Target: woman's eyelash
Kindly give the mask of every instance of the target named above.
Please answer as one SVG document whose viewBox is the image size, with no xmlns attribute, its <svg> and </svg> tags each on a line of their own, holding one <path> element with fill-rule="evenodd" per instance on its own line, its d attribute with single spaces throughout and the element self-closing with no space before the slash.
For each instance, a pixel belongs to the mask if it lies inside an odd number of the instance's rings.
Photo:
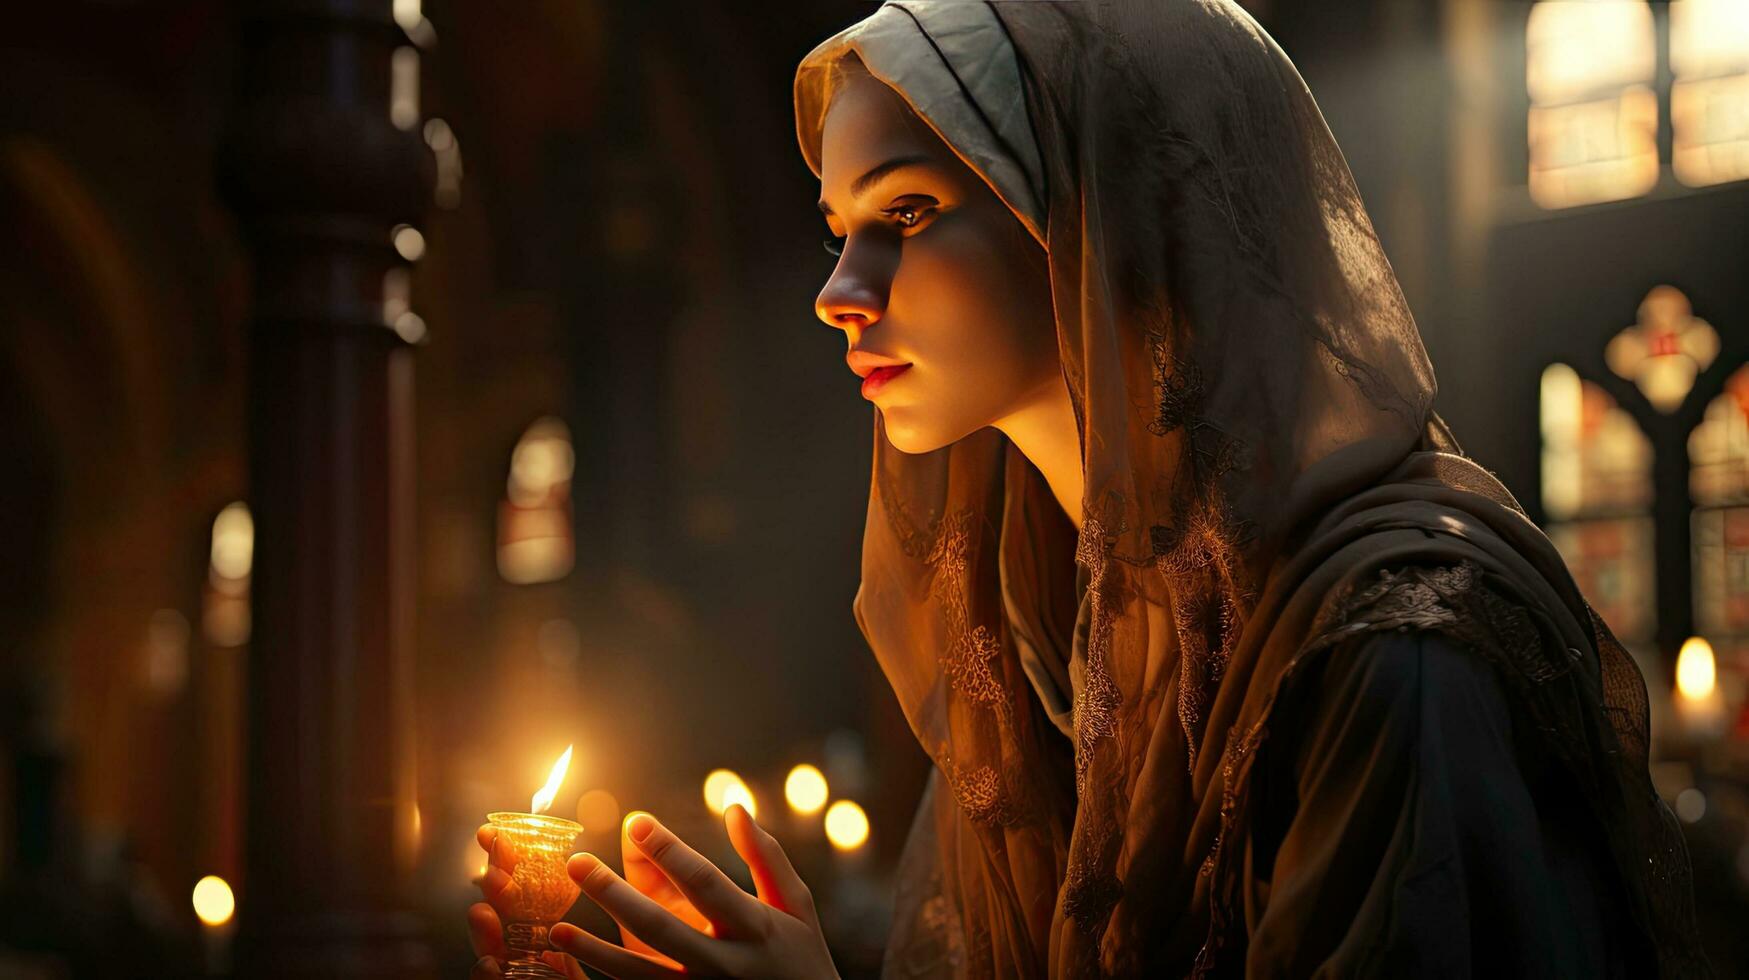
<svg viewBox="0 0 1749 980">
<path fill-rule="evenodd" d="M 917 222 L 922 220 L 922 213 L 933 210 L 933 205 L 902 205 L 886 209 L 881 213 L 896 217 L 903 213 L 913 213 L 919 215 L 909 224 L 901 224 L 901 227 L 908 228 L 915 227 Z"/>
<path fill-rule="evenodd" d="M 918 215 L 908 223 L 901 222 L 901 228 L 914 228 L 921 219 L 922 213 L 934 210 L 933 205 L 905 205 L 884 209 L 881 213 L 891 216 L 897 216 L 904 213 L 910 213 Z M 841 256 L 848 236 L 835 236 L 825 239 L 822 243 L 825 250 L 833 256 Z"/>
</svg>

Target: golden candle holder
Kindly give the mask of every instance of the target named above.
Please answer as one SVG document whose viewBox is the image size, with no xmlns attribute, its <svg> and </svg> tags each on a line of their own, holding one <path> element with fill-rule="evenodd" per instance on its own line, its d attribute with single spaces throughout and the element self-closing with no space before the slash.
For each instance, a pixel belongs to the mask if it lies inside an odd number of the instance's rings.
<svg viewBox="0 0 1749 980">
<path fill-rule="evenodd" d="M 510 882 L 497 902 L 509 955 L 504 974 L 507 979 L 532 978 L 564 980 L 563 975 L 543 962 L 542 955 L 549 950 L 548 934 L 579 896 L 580 887 L 567 873 L 567 862 L 584 827 L 573 821 L 549 815 L 514 812 L 491 812 L 487 818 L 501 838 L 509 842 L 517 857 Z"/>
</svg>

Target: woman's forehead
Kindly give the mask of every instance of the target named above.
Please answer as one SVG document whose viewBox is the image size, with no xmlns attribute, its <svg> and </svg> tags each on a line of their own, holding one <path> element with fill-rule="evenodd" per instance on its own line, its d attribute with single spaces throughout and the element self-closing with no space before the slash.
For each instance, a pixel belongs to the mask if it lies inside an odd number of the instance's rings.
<svg viewBox="0 0 1749 980">
<path fill-rule="evenodd" d="M 867 171 L 897 157 L 921 158 L 940 166 L 958 159 L 926 123 L 921 120 L 892 88 L 865 74 L 851 76 L 837 91 L 825 116 L 821 143 L 823 188 L 848 190 L 848 184 Z"/>
</svg>

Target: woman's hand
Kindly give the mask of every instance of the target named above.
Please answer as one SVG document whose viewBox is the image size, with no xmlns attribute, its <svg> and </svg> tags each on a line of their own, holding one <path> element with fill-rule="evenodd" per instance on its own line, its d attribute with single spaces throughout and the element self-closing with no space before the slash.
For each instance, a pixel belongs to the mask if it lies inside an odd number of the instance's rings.
<svg viewBox="0 0 1749 980">
<path fill-rule="evenodd" d="M 591 854 L 573 856 L 567 869 L 586 894 L 619 922 L 631 942 L 640 942 L 649 952 L 614 945 L 565 922 L 553 927 L 551 942 L 585 964 L 625 980 L 698 974 L 735 977 L 768 977 L 816 980 L 838 976 L 818 924 L 811 894 L 774 838 L 756 825 L 744 808 L 735 805 L 724 815 L 732 845 L 751 870 L 758 898 L 748 894 L 716 867 L 648 814 L 636 814 L 626 822 L 626 834 L 644 860 L 661 873 L 675 893 L 706 924 L 703 930 L 617 875 Z M 628 876 L 638 865 L 628 862 Z"/>
<path fill-rule="evenodd" d="M 591 854 L 574 855 L 567 868 L 584 893 L 620 922 L 626 945 L 614 945 L 565 922 L 555 925 L 550 936 L 553 945 L 569 953 L 563 968 L 570 977 L 583 977 L 572 957 L 621 979 L 703 974 L 736 977 L 836 978 L 836 972 L 818 923 L 811 895 L 775 839 L 760 828 L 738 804 L 724 815 L 732 845 L 751 870 L 758 896 L 749 895 L 718 869 L 648 814 L 634 813 L 623 825 L 624 880 Z M 491 905 L 479 904 L 469 910 L 470 927 L 481 962 L 475 966 L 474 980 L 496 976 L 493 958 L 504 955 L 498 918 Z M 480 842 L 492 852 L 494 864 L 483 885 L 490 902 L 509 885 L 509 873 L 499 870 L 503 849 L 488 841 L 483 827 Z"/>
</svg>

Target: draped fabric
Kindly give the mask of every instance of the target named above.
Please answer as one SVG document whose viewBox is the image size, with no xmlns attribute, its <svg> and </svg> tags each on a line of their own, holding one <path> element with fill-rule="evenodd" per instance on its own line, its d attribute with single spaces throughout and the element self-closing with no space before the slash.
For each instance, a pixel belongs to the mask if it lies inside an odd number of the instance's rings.
<svg viewBox="0 0 1749 980">
<path fill-rule="evenodd" d="M 1646 690 L 1637 669 L 1586 604 L 1553 548 L 1488 472 L 1466 459 L 1433 408 L 1436 383 L 1416 327 L 1339 151 L 1292 62 L 1241 8 L 1226 0 L 891 0 L 805 57 L 795 79 L 798 139 L 815 174 L 838 61 L 852 55 L 900 95 L 998 194 L 1047 251 L 1059 352 L 1079 428 L 1085 477 L 1084 522 L 1071 526 L 1037 472 L 997 430 L 983 430 L 935 453 L 907 455 L 887 443 L 878 415 L 857 619 L 934 768 L 901 864 L 890 973 L 987 976 L 1226 975 L 1242 968 L 1246 941 L 1241 853 L 1249 828 L 1251 771 L 1281 685 L 1342 645 L 1321 638 L 1382 628 L 1359 614 L 1376 575 L 1407 567 L 1469 570 L 1440 602 L 1463 613 L 1443 626 L 1498 669 L 1536 738 L 1567 768 L 1608 838 L 1637 925 L 1666 975 L 1701 975 L 1686 851 L 1646 772 Z"/>
<path fill-rule="evenodd" d="M 1530 722 L 1514 713 L 1500 673 L 1469 645 L 1434 630 L 1368 632 L 1340 642 L 1279 696 L 1271 726 L 1292 736 L 1263 743 L 1252 776 L 1253 819 L 1247 845 L 1245 976 L 1251 980 L 1312 977 L 1413 978 L 1525 977 L 1619 980 L 1656 974 L 1632 925 L 1594 820 L 1554 762 L 1521 733 Z M 1372 589 L 1402 585 L 1404 599 L 1473 573 L 1461 565 L 1382 576 Z"/>
</svg>

